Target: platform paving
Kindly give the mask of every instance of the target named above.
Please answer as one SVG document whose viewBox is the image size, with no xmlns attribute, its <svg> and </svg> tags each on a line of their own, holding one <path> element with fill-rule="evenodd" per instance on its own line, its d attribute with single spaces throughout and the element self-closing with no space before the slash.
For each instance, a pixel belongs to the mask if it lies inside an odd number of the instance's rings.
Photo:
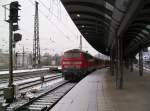
<svg viewBox="0 0 150 111">
<path fill-rule="evenodd" d="M 63 98 L 59 101 L 57 105 L 53 107 L 54 108 L 50 111 L 150 111 L 150 72 L 146 71 L 142 77 L 139 76 L 137 71 L 135 71 L 131 73 L 130 71 L 124 70 L 125 75 L 124 78 L 124 87 L 121 91 L 115 88 L 115 84 L 114 77 L 110 75 L 109 70 L 110 69 L 102 69 L 96 71 L 89 75 L 81 81 Z"/>
</svg>

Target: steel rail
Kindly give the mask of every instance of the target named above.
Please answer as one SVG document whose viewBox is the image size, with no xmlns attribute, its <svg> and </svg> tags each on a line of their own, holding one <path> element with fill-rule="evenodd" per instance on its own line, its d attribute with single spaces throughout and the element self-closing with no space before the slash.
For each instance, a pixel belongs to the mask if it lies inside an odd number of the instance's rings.
<svg viewBox="0 0 150 111">
<path fill-rule="evenodd" d="M 25 83 L 15 84 L 17 85 L 21 88 L 18 89 L 21 90 L 35 86 L 41 84 L 41 80 L 39 77 L 39 79 L 31 81 L 23 82 Z M 57 79 L 63 77 L 60 75 L 55 75 L 53 76 L 48 77 L 43 79 L 45 79 L 44 83 L 47 82 Z M 0 97 L 3 96 L 3 89 L 5 88 L 0 88 Z"/>
<path fill-rule="evenodd" d="M 54 87 L 43 93 L 37 97 L 36 97 L 32 99 L 28 102 L 19 107 L 14 110 L 17 111 L 22 111 L 27 109 L 25 108 L 29 108 L 30 104 L 31 105 L 38 100 L 43 97 L 49 94 L 53 93 L 53 91 L 55 91 L 60 88 L 67 84 L 68 82 L 69 81 L 64 81 L 58 84 Z M 46 107 L 43 109 L 41 110 L 43 111 L 47 111 L 53 107 L 58 101 L 72 89 L 75 85 L 74 86 L 69 89 L 70 90 L 65 91 L 65 93 L 60 97 L 58 97 L 60 98 L 56 100 L 53 104 L 48 107 Z"/>
</svg>

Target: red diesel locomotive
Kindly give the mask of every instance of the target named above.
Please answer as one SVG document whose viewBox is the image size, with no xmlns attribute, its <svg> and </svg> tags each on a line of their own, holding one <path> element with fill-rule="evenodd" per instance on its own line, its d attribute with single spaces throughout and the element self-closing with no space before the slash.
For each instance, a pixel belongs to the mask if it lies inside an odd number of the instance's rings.
<svg viewBox="0 0 150 111">
<path fill-rule="evenodd" d="M 73 50 L 69 50 L 65 52 L 64 51 L 64 56 L 63 54 L 61 63 L 62 71 L 63 75 L 66 80 L 72 80 L 84 77 L 87 73 L 92 71 L 95 70 L 97 63 L 95 58 L 86 52 L 82 51 L 78 49 L 71 49 Z"/>
</svg>

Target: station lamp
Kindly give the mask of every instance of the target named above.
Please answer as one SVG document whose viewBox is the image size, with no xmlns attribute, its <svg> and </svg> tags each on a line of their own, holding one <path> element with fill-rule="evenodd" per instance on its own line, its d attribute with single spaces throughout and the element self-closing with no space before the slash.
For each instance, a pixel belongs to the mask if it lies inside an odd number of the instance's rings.
<svg viewBox="0 0 150 111">
<path fill-rule="evenodd" d="M 83 25 L 80 27 L 84 28 L 86 26 Z"/>
<path fill-rule="evenodd" d="M 80 17 L 80 14 L 77 14 L 77 17 Z"/>
</svg>

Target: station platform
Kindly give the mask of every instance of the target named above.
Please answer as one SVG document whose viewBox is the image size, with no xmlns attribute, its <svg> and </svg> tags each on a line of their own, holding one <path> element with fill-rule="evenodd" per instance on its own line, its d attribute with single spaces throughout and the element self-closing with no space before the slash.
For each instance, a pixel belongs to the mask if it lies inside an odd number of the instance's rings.
<svg viewBox="0 0 150 111">
<path fill-rule="evenodd" d="M 124 69 L 124 88 L 120 90 L 115 88 L 115 81 L 114 76 L 111 76 L 108 67 L 104 69 L 98 70 L 89 75 L 82 80 L 63 98 L 50 110 L 53 111 L 150 111 L 150 104 L 149 106 L 150 100 L 150 72 L 146 71 L 144 71 L 144 73 L 142 77 L 140 77 L 137 70 L 132 71 L 134 72 L 127 71 L 129 70 Z"/>
</svg>

